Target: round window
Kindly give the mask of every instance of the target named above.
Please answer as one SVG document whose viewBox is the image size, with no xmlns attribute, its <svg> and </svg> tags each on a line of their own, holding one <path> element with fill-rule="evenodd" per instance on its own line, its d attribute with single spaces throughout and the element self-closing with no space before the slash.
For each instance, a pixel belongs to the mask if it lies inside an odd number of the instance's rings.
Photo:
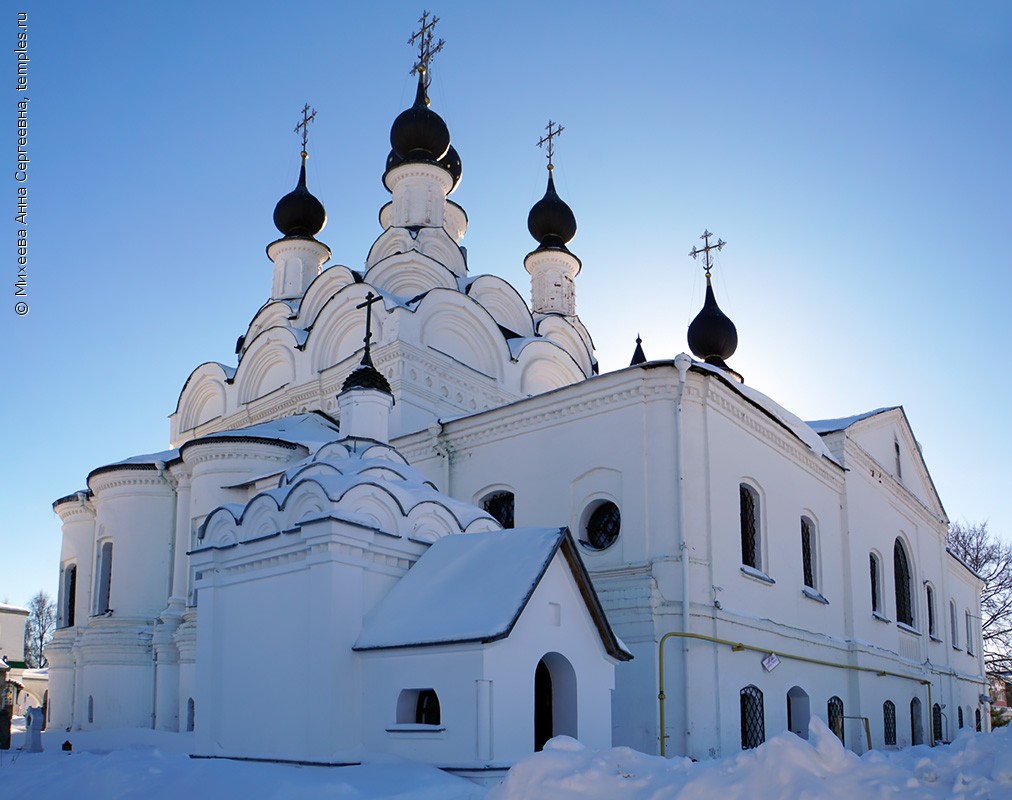
<svg viewBox="0 0 1012 800">
<path fill-rule="evenodd" d="M 598 505 L 591 514 L 586 525 L 586 543 L 595 550 L 603 550 L 611 546 L 617 539 L 620 533 L 621 519 L 620 511 L 616 504 L 609 501 Z"/>
</svg>

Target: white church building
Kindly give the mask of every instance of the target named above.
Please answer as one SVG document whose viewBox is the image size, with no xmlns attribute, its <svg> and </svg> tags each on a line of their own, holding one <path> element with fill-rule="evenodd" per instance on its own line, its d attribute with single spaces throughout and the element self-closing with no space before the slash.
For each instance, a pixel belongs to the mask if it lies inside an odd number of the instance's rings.
<svg viewBox="0 0 1012 800">
<path fill-rule="evenodd" d="M 392 197 L 380 212 L 381 232 L 360 268 L 329 264 L 323 204 L 308 191 L 305 150 L 297 186 L 274 209 L 281 237 L 266 247 L 274 269 L 271 293 L 239 341 L 237 365 L 202 363 L 185 382 L 170 420 L 169 450 L 96 467 L 85 488 L 53 503 L 63 523 L 58 629 L 49 647 L 50 727 L 74 730 L 134 726 L 193 732 L 193 755 L 348 765 L 372 753 L 391 753 L 466 772 L 507 767 L 557 734 L 569 734 L 592 746 L 628 745 L 645 752 L 709 758 L 751 748 L 785 729 L 806 737 L 811 716 L 820 716 L 855 750 L 949 741 L 961 727 L 989 727 L 979 621 L 980 578 L 945 549 L 947 518 L 902 407 L 883 408 L 845 419 L 804 422 L 748 385 L 728 364 L 738 337 L 708 286 L 705 305 L 688 330 L 689 355 L 649 362 L 638 347 L 630 367 L 599 375 L 592 340 L 575 311 L 580 259 L 568 249 L 577 221 L 551 180 L 527 219 L 536 247 L 523 261 L 532 279 L 528 298 L 497 276 L 472 273 L 462 246 L 468 216 L 451 198 L 462 169 L 445 122 L 429 107 L 424 56 L 415 103 L 394 120 L 384 182 Z M 280 667 L 296 660 L 310 700 L 297 708 L 278 708 L 270 693 Z M 696 251 L 710 267 L 711 242 Z M 297 726 L 268 721 L 281 712 Z"/>
</svg>

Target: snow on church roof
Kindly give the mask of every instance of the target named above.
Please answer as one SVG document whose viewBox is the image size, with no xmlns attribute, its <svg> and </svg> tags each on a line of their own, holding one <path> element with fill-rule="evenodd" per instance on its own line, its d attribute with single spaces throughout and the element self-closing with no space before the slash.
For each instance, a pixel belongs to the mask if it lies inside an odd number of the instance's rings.
<svg viewBox="0 0 1012 800">
<path fill-rule="evenodd" d="M 324 445 L 334 441 L 338 436 L 338 424 L 315 412 L 289 416 L 242 428 L 219 431 L 205 435 L 184 444 L 184 446 L 214 439 L 252 438 L 272 440 L 305 446 L 312 454 Z"/>
<path fill-rule="evenodd" d="M 365 623 L 354 650 L 366 650 L 467 642 L 491 642 L 508 636 L 555 555 L 568 539 L 566 529 L 525 528 L 447 536 L 436 541 L 430 547 L 382 601 Z M 580 588 L 611 655 L 623 660 L 632 657 L 611 632 L 587 578 L 587 592 Z M 586 575 L 576 558 L 574 574 L 578 581 Z M 566 556 L 572 568 L 574 561 Z"/>
<path fill-rule="evenodd" d="M 824 434 L 843 430 L 860 421 L 894 409 L 899 407 L 897 406 L 880 408 L 860 414 L 842 418 L 828 419 L 809 421 L 805 423 L 819 434 Z"/>
</svg>

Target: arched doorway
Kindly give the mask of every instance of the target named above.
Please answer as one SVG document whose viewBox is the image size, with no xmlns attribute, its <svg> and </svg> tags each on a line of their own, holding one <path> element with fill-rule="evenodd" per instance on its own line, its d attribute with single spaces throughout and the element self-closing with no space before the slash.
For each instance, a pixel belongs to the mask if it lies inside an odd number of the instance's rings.
<svg viewBox="0 0 1012 800">
<path fill-rule="evenodd" d="M 809 733 L 810 711 L 810 697 L 800 686 L 793 686 L 787 694 L 787 708 L 788 730 L 804 739 L 808 739 Z"/>
<path fill-rule="evenodd" d="M 921 714 L 921 701 L 916 697 L 911 700 L 910 706 L 911 728 L 911 744 L 916 745 L 923 743 L 923 730 Z"/>
<path fill-rule="evenodd" d="M 534 677 L 534 751 L 541 751 L 548 740 L 555 736 L 562 735 L 577 737 L 577 696 L 575 671 L 569 661 L 559 653 L 548 653 L 538 662 Z"/>
</svg>

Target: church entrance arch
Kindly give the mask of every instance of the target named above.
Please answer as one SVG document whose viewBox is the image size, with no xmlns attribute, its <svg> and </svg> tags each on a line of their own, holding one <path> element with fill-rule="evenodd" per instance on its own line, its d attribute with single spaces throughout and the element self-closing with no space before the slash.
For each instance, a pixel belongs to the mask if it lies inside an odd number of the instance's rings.
<svg viewBox="0 0 1012 800">
<path fill-rule="evenodd" d="M 799 686 L 794 686 L 787 692 L 787 709 L 788 729 L 803 739 L 808 739 L 809 735 L 810 709 L 810 699 L 808 693 Z"/>
<path fill-rule="evenodd" d="M 575 670 L 570 662 L 561 654 L 553 652 L 547 654 L 538 662 L 534 676 L 534 751 L 541 751 L 548 740 L 561 734 L 577 738 L 577 691 Z"/>
</svg>

